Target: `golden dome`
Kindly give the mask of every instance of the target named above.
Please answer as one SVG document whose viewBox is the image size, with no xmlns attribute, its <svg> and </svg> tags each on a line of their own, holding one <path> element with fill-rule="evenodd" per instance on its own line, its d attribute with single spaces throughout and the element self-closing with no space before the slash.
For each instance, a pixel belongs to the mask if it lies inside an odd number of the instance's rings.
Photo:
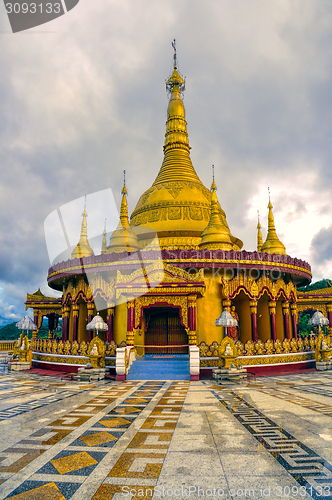
<svg viewBox="0 0 332 500">
<path fill-rule="evenodd" d="M 117 227 L 113 232 L 110 238 L 110 242 L 107 248 L 107 253 L 119 253 L 127 251 L 128 252 L 133 252 L 139 249 L 139 246 L 136 234 L 135 234 L 129 224 L 128 216 L 127 193 L 125 182 L 122 191 L 122 197 L 120 213 L 120 219 L 119 223 Z"/>
<path fill-rule="evenodd" d="M 71 258 L 76 258 L 87 257 L 93 255 L 94 255 L 94 253 L 91 247 L 90 247 L 87 235 L 87 223 L 86 216 L 87 218 L 86 206 L 84 206 L 84 210 L 82 214 L 83 217 L 82 221 L 80 238 L 78 243 L 77 245 L 73 250 L 71 254 Z"/>
<path fill-rule="evenodd" d="M 168 107 L 164 148 L 164 158 L 159 172 L 153 184 L 140 198 L 131 216 L 131 226 L 146 226 L 156 231 L 158 235 L 161 249 L 173 247 L 180 248 L 184 247 L 197 248 L 201 240 L 201 235 L 210 220 L 211 193 L 202 183 L 194 169 L 190 156 L 190 149 L 185 116 L 185 109 L 182 98 L 182 94 L 185 89 L 185 81 L 179 73 L 177 67 L 177 59 L 175 50 L 173 72 L 166 82 L 166 88 L 170 95 Z M 141 231 L 140 240 L 148 239 L 149 235 Z M 221 212 L 224 218 L 225 214 L 220 208 Z M 233 239 L 241 244 L 240 240 Z"/>
<path fill-rule="evenodd" d="M 233 249 L 233 243 L 230 231 L 225 219 L 222 216 L 216 192 L 216 185 L 214 179 L 213 180 L 211 188 L 212 193 L 211 196 L 211 210 L 209 223 L 202 233 L 201 238 L 200 248 L 213 249 L 229 250 Z"/>
<path fill-rule="evenodd" d="M 273 214 L 272 210 L 273 206 L 269 199 L 268 210 L 269 208 L 268 221 L 268 233 L 265 241 L 262 247 L 261 251 L 271 254 L 276 253 L 274 254 L 279 254 L 286 255 L 286 251 L 285 247 L 278 237 L 276 231 L 275 227 Z"/>
</svg>

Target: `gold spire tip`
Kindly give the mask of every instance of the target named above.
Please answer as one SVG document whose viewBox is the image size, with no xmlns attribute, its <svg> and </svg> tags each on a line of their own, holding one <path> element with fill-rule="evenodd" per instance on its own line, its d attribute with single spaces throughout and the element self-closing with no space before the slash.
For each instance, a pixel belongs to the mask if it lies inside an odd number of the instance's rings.
<svg viewBox="0 0 332 500">
<path fill-rule="evenodd" d="M 126 171 L 125 170 L 123 171 L 124 175 L 124 181 L 123 188 L 121 192 L 123 194 L 128 194 L 127 191 L 125 181 L 125 175 Z"/>
<path fill-rule="evenodd" d="M 212 181 L 211 190 L 217 190 L 217 187 L 215 183 L 214 169 L 214 165 L 212 165 L 212 175 L 213 179 Z"/>
</svg>

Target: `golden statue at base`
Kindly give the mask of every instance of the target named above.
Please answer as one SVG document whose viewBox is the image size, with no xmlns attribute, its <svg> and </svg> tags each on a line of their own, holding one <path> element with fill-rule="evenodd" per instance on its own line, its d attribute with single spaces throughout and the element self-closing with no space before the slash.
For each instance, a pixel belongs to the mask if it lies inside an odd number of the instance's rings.
<svg viewBox="0 0 332 500">
<path fill-rule="evenodd" d="M 105 366 L 105 347 L 103 343 L 97 335 L 90 343 L 89 346 L 87 354 L 90 360 L 91 366 L 91 367 L 95 369 L 100 368 L 104 368 Z"/>
<path fill-rule="evenodd" d="M 13 359 L 15 359 L 20 362 L 29 362 L 31 357 L 30 355 L 29 357 L 29 341 L 28 336 L 27 334 L 24 338 L 22 332 L 13 350 Z"/>
<path fill-rule="evenodd" d="M 219 348 L 219 368 L 228 369 L 232 367 L 232 363 L 237 368 L 237 356 L 238 358 L 237 348 L 234 342 L 230 337 L 226 336 L 222 341 Z"/>
</svg>

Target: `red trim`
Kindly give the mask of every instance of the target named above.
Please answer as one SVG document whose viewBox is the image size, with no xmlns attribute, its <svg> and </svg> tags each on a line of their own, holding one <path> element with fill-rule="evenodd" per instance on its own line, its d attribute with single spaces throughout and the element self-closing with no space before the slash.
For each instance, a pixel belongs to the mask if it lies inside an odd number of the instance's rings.
<svg viewBox="0 0 332 500">
<path fill-rule="evenodd" d="M 180 306 L 175 306 L 167 301 L 167 297 L 166 296 L 165 300 L 144 306 L 141 307 L 139 324 L 136 326 L 135 327 L 137 328 L 141 326 L 142 322 L 143 314 L 143 310 L 149 308 L 157 306 L 155 307 L 157 307 L 161 305 L 165 305 L 174 308 L 178 308 L 179 310 L 179 314 L 181 322 L 181 324 L 185 329 L 186 327 L 186 325 L 184 325 L 182 311 L 182 307 Z"/>
<path fill-rule="evenodd" d="M 275 376 L 279 375 L 307 373 L 312 372 L 316 372 L 315 364 L 315 360 L 310 360 L 305 363 L 290 363 L 279 365 L 263 366 L 265 365 L 257 366 L 252 366 L 248 365 L 243 367 L 250 373 L 253 373 L 257 376 Z M 212 379 L 212 371 L 214 368 L 209 369 L 200 369 L 200 379 Z"/>
<path fill-rule="evenodd" d="M 119 375 L 121 374 L 117 374 L 115 378 L 116 381 L 124 381 L 126 380 L 126 376 L 125 374 Z"/>
<path fill-rule="evenodd" d="M 38 360 L 33 360 L 32 363 L 32 368 L 38 368 L 48 370 L 60 371 L 63 372 L 78 373 L 78 368 L 81 368 L 81 366 L 70 364 L 62 365 L 50 363 L 39 363 Z"/>
<path fill-rule="evenodd" d="M 199 381 L 199 374 L 191 374 L 190 377 L 190 381 Z"/>
</svg>

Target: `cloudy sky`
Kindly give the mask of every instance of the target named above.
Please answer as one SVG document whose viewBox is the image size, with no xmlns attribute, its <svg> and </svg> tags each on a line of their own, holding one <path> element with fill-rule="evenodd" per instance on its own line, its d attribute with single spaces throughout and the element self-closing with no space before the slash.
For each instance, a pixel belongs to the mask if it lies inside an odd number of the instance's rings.
<svg viewBox="0 0 332 500">
<path fill-rule="evenodd" d="M 140 194 L 151 185 L 162 163 L 167 101 L 165 82 L 172 65 L 172 39 L 176 37 L 180 72 L 186 76 L 185 102 L 192 161 L 199 176 L 207 187 L 211 182 L 211 164 L 215 165 L 219 199 L 233 234 L 242 239 L 246 250 L 255 250 L 257 215 L 259 209 L 265 237 L 269 185 L 274 209 L 277 231 L 289 254 L 311 262 L 314 280 L 332 276 L 332 12 L 330 0 L 280 0 L 273 2 L 261 0 L 191 0 L 156 2 L 141 0 L 105 0 L 98 2 L 82 0 L 72 11 L 52 22 L 21 33 L 12 34 L 3 4 L 0 4 L 0 195 L 1 226 L 0 237 L 0 324 L 18 319 L 23 314 L 26 295 L 40 287 L 44 294 L 53 295 L 45 282 L 50 261 L 44 235 L 44 220 L 57 208 L 79 199 L 70 212 L 74 221 L 71 237 L 78 239 L 84 195 L 104 191 L 119 204 L 124 169 L 126 169 L 130 212 L 134 208 Z M 89 232 L 100 233 L 103 229 L 104 219 L 89 218 Z M 88 211 L 93 212 L 92 198 L 88 198 Z"/>
</svg>

